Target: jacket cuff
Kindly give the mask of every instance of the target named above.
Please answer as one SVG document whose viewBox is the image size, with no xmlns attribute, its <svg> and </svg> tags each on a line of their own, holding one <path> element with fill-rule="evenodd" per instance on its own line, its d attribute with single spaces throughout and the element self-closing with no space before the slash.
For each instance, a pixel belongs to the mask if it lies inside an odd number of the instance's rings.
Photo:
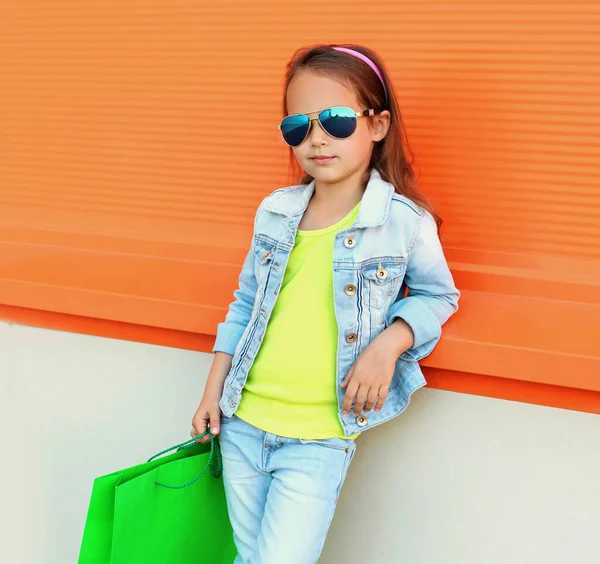
<svg viewBox="0 0 600 564">
<path fill-rule="evenodd" d="M 244 332 L 245 327 L 238 326 L 226 322 L 218 324 L 217 336 L 212 351 L 213 353 L 220 352 L 224 352 L 234 357 L 235 350 Z"/>
<path fill-rule="evenodd" d="M 427 305 L 416 296 L 408 296 L 393 304 L 389 310 L 386 322 L 387 326 L 391 325 L 395 319 L 400 318 L 404 320 L 412 329 L 414 336 L 414 343 L 412 349 L 417 349 L 433 341 L 434 345 L 439 339 L 441 335 L 441 326 L 437 318 Z"/>
</svg>

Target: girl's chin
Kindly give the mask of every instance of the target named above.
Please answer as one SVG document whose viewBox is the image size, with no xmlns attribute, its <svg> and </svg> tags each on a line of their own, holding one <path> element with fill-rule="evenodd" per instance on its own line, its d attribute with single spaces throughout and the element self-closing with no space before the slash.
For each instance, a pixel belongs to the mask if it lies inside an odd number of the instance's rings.
<svg viewBox="0 0 600 564">
<path fill-rule="evenodd" d="M 318 165 L 316 166 L 314 165 L 305 167 L 304 170 L 311 176 L 317 180 L 322 181 L 330 182 L 334 182 L 338 180 L 344 176 L 342 171 L 338 167 Z"/>
<path fill-rule="evenodd" d="M 310 175 L 318 182 L 328 184 L 335 184 L 342 179 L 342 175 L 338 174 L 330 174 L 315 172 L 316 173 L 311 172 Z"/>
</svg>

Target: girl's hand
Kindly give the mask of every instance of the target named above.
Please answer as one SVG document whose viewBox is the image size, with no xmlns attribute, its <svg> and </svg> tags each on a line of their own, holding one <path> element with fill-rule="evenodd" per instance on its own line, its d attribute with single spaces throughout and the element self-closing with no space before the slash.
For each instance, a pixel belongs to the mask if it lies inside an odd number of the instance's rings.
<svg viewBox="0 0 600 564">
<path fill-rule="evenodd" d="M 219 432 L 220 426 L 221 410 L 219 406 L 219 402 L 223 389 L 225 379 L 231 368 L 232 362 L 232 356 L 223 352 L 216 352 L 207 380 L 203 397 L 201 402 L 192 420 L 192 429 L 191 436 L 192 438 L 204 432 L 210 423 L 212 435 L 216 436 Z M 210 441 L 208 434 L 197 442 L 206 443 Z"/>
<path fill-rule="evenodd" d="M 192 438 L 204 432 L 210 423 L 211 432 L 214 437 L 219 434 L 220 426 L 221 411 L 218 398 L 208 397 L 205 394 L 192 420 L 192 430 L 190 434 Z M 198 440 L 199 443 L 206 443 L 210 441 L 209 435 Z"/>
<path fill-rule="evenodd" d="M 388 391 L 394 374 L 396 362 L 399 356 L 411 347 L 414 340 L 412 330 L 408 324 L 401 319 L 398 319 L 371 342 L 359 356 L 340 386 L 346 389 L 342 410 L 345 415 L 349 413 L 354 402 L 354 415 L 359 415 L 363 410 L 367 412 L 374 408 L 376 412 L 381 410 L 387 397 Z"/>
</svg>

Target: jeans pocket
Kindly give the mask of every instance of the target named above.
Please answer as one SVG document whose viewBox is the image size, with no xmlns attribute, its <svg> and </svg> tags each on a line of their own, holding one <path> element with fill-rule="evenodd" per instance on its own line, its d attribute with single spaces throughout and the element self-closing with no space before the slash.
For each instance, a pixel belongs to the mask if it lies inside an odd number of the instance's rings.
<svg viewBox="0 0 600 564">
<path fill-rule="evenodd" d="M 229 417 L 228 417 L 223 414 L 221 416 L 221 424 L 223 425 L 231 423 L 236 421 L 239 418 L 234 414 L 233 416 Z"/>
<path fill-rule="evenodd" d="M 321 446 L 322 447 L 342 451 L 346 453 L 353 449 L 354 441 L 337 438 L 330 439 L 317 439 L 313 440 L 299 439 L 301 444 Z"/>
</svg>

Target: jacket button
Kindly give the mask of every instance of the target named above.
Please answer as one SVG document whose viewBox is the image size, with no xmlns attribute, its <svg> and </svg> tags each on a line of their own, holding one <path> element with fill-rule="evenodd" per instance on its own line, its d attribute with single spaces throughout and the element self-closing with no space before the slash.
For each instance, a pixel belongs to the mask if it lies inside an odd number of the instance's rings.
<svg viewBox="0 0 600 564">
<path fill-rule="evenodd" d="M 356 244 L 356 242 L 355 238 L 351 237 L 346 237 L 344 241 L 344 244 L 346 248 L 354 248 Z"/>
<path fill-rule="evenodd" d="M 356 293 L 356 286 L 351 284 L 350 284 L 345 287 L 345 291 L 346 295 L 351 296 L 355 295 Z"/>
<path fill-rule="evenodd" d="M 380 267 L 377 271 L 376 275 L 379 280 L 384 280 L 387 278 L 388 274 L 387 270 L 384 268 Z"/>
<path fill-rule="evenodd" d="M 346 342 L 350 344 L 354 343 L 357 339 L 357 337 L 356 333 L 351 333 L 346 336 Z"/>
<path fill-rule="evenodd" d="M 356 422 L 359 427 L 365 427 L 368 423 L 368 419 L 366 416 L 362 415 L 361 415 L 356 418 Z"/>
<path fill-rule="evenodd" d="M 230 399 L 228 400 L 230 405 L 233 406 L 235 406 L 235 403 L 233 399 Z"/>
</svg>

